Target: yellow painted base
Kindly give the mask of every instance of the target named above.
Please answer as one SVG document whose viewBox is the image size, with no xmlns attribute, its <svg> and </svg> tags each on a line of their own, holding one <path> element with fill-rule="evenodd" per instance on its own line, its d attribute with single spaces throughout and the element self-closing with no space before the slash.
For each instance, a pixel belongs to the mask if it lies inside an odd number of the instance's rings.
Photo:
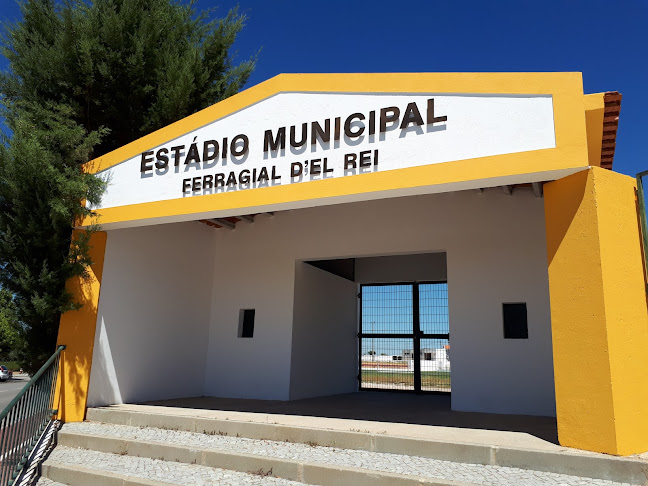
<svg viewBox="0 0 648 486">
<path fill-rule="evenodd" d="M 545 204 L 558 431 L 561 445 L 622 456 L 648 451 L 648 313 L 634 179 L 596 167 L 544 185 Z"/>
<path fill-rule="evenodd" d="M 70 279 L 67 283 L 67 288 L 73 295 L 75 300 L 84 305 L 79 311 L 68 311 L 61 316 L 57 345 L 64 344 L 66 348 L 61 357 L 55 402 L 59 408 L 58 418 L 66 422 L 84 421 L 85 416 L 98 308 L 100 286 L 102 277 L 105 247 L 107 236 L 106 232 L 97 232 L 92 235 L 90 243 L 92 247 L 90 253 L 93 264 L 90 269 L 90 278 L 86 280 L 79 278 Z"/>
</svg>

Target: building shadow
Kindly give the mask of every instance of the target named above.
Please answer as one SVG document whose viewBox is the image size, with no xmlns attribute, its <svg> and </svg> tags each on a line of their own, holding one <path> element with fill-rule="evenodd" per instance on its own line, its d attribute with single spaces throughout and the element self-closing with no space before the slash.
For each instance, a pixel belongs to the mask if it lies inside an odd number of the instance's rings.
<svg viewBox="0 0 648 486">
<path fill-rule="evenodd" d="M 212 397 L 198 397 L 151 401 L 141 404 L 170 407 L 273 414 L 332 418 L 462 428 L 525 433 L 558 445 L 556 418 L 550 417 L 464 412 L 451 411 L 450 406 L 450 395 L 424 395 L 391 393 L 376 391 L 362 391 L 353 393 L 288 401 L 224 398 Z"/>
</svg>

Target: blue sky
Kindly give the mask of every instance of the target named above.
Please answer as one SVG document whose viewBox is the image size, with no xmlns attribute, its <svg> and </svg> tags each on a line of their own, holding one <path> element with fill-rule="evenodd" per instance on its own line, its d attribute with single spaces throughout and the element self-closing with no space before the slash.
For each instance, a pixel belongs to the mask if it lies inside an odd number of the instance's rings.
<svg viewBox="0 0 648 486">
<path fill-rule="evenodd" d="M 648 168 L 648 159 L 643 148 L 646 126 L 645 115 L 648 111 L 648 2 L 644 0 L 622 0 L 615 2 L 598 0 L 502 1 L 416 1 L 402 2 L 329 0 L 322 2 L 275 0 L 241 0 L 238 5 L 250 18 L 236 45 L 240 58 L 248 57 L 261 48 L 258 66 L 248 84 L 252 85 L 283 72 L 326 72 L 581 71 L 583 75 L 585 93 L 617 90 L 623 94 L 623 100 L 614 166 L 616 171 L 632 175 Z M 15 0 L 1 0 L 0 20 L 16 19 L 19 13 Z M 198 8 L 220 5 L 218 12 L 224 13 L 238 2 L 198 0 Z M 6 63 L 0 60 L 0 68 L 6 68 Z"/>
</svg>

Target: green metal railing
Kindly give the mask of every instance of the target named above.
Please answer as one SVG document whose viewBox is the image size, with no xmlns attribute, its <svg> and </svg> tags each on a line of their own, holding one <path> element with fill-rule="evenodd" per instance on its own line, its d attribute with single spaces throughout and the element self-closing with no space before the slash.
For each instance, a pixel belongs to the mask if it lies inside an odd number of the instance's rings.
<svg viewBox="0 0 648 486">
<path fill-rule="evenodd" d="M 645 197 L 643 183 L 643 178 L 648 175 L 648 171 L 644 171 L 636 174 L 637 188 L 637 193 L 642 239 L 644 262 L 644 266 L 646 278 L 648 279 L 648 228 L 646 218 L 646 212 Z M 646 291 L 648 294 L 648 280 L 646 283 Z"/>
<path fill-rule="evenodd" d="M 25 465 L 33 449 L 53 417 L 57 412 L 53 407 L 55 390 L 61 352 L 66 348 L 61 344 L 56 351 L 9 404 L 0 414 L 0 486 L 12 486 L 17 477 Z"/>
</svg>

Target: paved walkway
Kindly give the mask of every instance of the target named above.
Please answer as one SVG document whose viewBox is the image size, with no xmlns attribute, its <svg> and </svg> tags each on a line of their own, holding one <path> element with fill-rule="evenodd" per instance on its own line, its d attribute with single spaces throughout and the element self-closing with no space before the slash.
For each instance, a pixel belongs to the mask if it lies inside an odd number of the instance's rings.
<svg viewBox="0 0 648 486">
<path fill-rule="evenodd" d="M 14 374 L 14 378 L 0 383 L 0 411 L 4 410 L 4 409 L 24 387 L 29 380 L 29 376 L 25 374 Z"/>
<path fill-rule="evenodd" d="M 457 481 L 483 485 L 512 486 L 620 486 L 624 483 L 498 466 L 458 463 L 427 458 L 395 454 L 343 449 L 296 443 L 281 442 L 187 432 L 119 425 L 86 422 L 65 424 L 62 430 L 74 433 L 103 436 L 216 450 L 336 466 L 411 475 L 425 478 Z M 206 473 L 203 466 L 177 465 L 172 467 L 182 468 L 182 472 L 166 470 L 168 463 L 157 462 L 152 466 L 136 461 L 146 461 L 141 459 L 59 447 L 51 455 L 50 460 L 81 465 L 91 468 L 114 471 L 132 468 L 140 475 L 159 480 L 168 475 L 172 484 L 183 484 L 172 482 L 177 475 L 184 475 L 184 484 L 231 484 L 208 482 L 221 480 L 223 472 L 215 469 L 215 476 L 204 476 L 206 482 L 199 483 L 187 480 L 187 474 L 195 472 L 201 479 Z M 291 482 L 276 483 L 270 478 L 248 477 L 242 475 L 239 484 L 298 484 Z"/>
</svg>

